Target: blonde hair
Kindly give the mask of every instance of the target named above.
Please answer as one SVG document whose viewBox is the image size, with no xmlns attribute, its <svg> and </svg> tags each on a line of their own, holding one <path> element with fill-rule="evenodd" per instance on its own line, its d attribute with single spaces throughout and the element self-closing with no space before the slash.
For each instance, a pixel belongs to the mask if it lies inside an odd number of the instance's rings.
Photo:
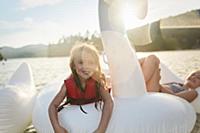
<svg viewBox="0 0 200 133">
<path fill-rule="evenodd" d="M 186 77 L 186 79 L 190 77 L 190 76 L 196 74 L 194 75 L 199 75 L 200 77 L 200 69 L 196 70 L 195 70 L 189 73 Z"/>
<path fill-rule="evenodd" d="M 92 45 L 90 45 L 86 43 L 80 43 L 82 44 L 77 44 L 71 49 L 70 56 L 70 67 L 72 71 L 73 74 L 75 74 L 75 70 L 74 61 L 76 59 L 82 58 L 82 56 L 83 52 L 90 53 L 95 60 L 95 61 L 97 65 L 97 69 L 94 73 L 93 77 L 92 78 L 97 81 L 97 82 L 101 84 L 102 87 L 104 87 L 105 83 L 105 78 L 104 74 L 103 74 L 101 69 L 99 55 L 97 49 Z"/>
</svg>

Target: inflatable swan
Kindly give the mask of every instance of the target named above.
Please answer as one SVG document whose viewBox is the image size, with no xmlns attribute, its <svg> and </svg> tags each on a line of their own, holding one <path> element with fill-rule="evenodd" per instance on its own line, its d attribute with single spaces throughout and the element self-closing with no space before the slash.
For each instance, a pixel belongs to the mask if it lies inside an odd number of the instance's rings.
<svg viewBox="0 0 200 133">
<path fill-rule="evenodd" d="M 9 81 L 5 86 L 0 86 L 0 132 L 3 133 L 22 133 L 24 130 L 31 122 L 32 111 L 35 99 L 35 91 L 33 79 L 32 72 L 29 65 L 23 62 L 13 75 Z"/>
<path fill-rule="evenodd" d="M 109 64 L 110 73 L 112 78 L 114 106 L 113 113 L 106 132 L 109 133 L 190 133 L 195 123 L 196 118 L 195 111 L 189 103 L 182 99 L 171 95 L 158 93 L 148 93 L 146 92 L 144 80 L 136 56 L 135 51 L 132 49 L 124 31 L 123 22 L 120 15 L 120 7 L 124 1 L 120 0 L 108 0 L 106 1 L 100 0 L 99 5 L 100 27 L 105 51 L 107 55 Z M 97 128 L 101 115 L 101 111 L 96 110 L 93 104 L 82 105 L 87 114 L 81 112 L 78 106 L 69 105 L 59 112 L 58 117 L 61 124 L 64 127 L 71 133 L 92 133 Z M 40 133 L 54 133 L 48 116 L 48 107 L 51 101 L 58 91 L 65 78 L 61 78 L 45 86 L 37 98 L 33 113 L 33 123 L 36 129 Z M 145 15 L 146 5 L 144 0 L 143 6 L 145 7 L 142 14 L 140 14 L 142 19 Z M 141 0 L 137 0 L 141 2 Z"/>
<path fill-rule="evenodd" d="M 161 82 L 162 84 L 167 83 L 174 82 L 183 83 L 184 81 L 185 80 L 181 79 L 177 76 L 169 69 L 168 70 L 167 66 L 162 63 L 161 64 Z M 200 87 L 196 88 L 196 89 L 198 93 L 198 97 L 193 101 L 192 102 L 191 104 L 197 113 L 200 113 Z"/>
</svg>

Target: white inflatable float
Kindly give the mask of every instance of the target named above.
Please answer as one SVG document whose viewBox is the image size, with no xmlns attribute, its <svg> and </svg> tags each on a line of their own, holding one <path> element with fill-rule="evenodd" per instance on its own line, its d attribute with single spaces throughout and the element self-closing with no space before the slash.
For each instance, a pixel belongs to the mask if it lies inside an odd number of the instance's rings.
<svg viewBox="0 0 200 133">
<path fill-rule="evenodd" d="M 32 111 L 35 99 L 35 95 L 36 93 L 31 69 L 29 65 L 23 62 L 13 75 L 6 85 L 2 86 L 0 86 L 0 132 L 3 133 L 22 133 L 27 126 L 31 123 Z"/>
<path fill-rule="evenodd" d="M 195 112 L 192 106 L 185 100 L 171 95 L 158 93 L 147 93 L 145 87 L 144 81 L 135 52 L 131 47 L 124 31 L 123 22 L 120 15 L 120 8 L 124 1 L 120 0 L 107 0 L 106 2 L 99 0 L 100 25 L 104 47 L 104 48 L 108 58 L 110 73 L 112 78 L 114 105 L 113 113 L 109 124 L 106 133 L 189 133 L 193 128 L 196 118 Z M 82 105 L 83 109 L 89 114 L 82 113 L 78 106 L 69 105 L 59 112 L 58 116 L 61 124 L 64 127 L 71 133 L 92 133 L 97 128 L 101 115 L 101 111 L 96 110 L 93 104 Z M 60 87 L 63 82 L 64 78 L 62 78 L 45 86 L 37 98 L 33 113 L 33 123 L 38 133 L 54 133 L 48 116 L 48 107 L 53 98 L 59 90 Z M 143 3 L 143 12 L 140 17 L 146 16 L 146 1 L 138 0 Z"/>
<path fill-rule="evenodd" d="M 175 82 L 182 83 L 185 81 L 179 77 L 172 72 L 168 67 L 167 69 L 167 66 L 162 63 L 161 62 L 160 68 L 161 66 L 161 82 L 162 84 L 166 83 Z M 200 113 L 200 87 L 196 88 L 196 89 L 198 93 L 198 97 L 193 101 L 192 101 L 191 105 L 192 105 L 196 112 L 196 113 Z"/>
</svg>

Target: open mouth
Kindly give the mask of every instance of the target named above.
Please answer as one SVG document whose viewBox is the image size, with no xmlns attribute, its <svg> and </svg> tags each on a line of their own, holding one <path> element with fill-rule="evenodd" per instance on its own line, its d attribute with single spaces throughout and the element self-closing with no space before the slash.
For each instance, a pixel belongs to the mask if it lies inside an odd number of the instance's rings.
<svg viewBox="0 0 200 133">
<path fill-rule="evenodd" d="M 83 71 L 81 72 L 85 75 L 90 75 L 91 72 L 89 71 Z"/>
</svg>

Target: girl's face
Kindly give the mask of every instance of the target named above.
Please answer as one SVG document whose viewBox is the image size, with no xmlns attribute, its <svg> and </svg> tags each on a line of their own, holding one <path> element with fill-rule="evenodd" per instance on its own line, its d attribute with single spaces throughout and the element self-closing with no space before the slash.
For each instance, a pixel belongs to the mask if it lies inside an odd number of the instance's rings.
<svg viewBox="0 0 200 133">
<path fill-rule="evenodd" d="M 81 56 L 77 58 L 74 59 L 74 63 L 75 69 L 77 73 L 80 77 L 81 79 L 86 80 L 92 76 L 94 74 L 98 67 L 97 60 L 96 61 L 92 54 L 84 52 L 82 52 Z"/>
<path fill-rule="evenodd" d="M 200 71 L 196 71 L 198 72 L 194 72 L 189 75 L 186 79 L 184 84 L 188 87 L 192 89 L 197 89 L 195 88 L 200 87 Z"/>
</svg>

